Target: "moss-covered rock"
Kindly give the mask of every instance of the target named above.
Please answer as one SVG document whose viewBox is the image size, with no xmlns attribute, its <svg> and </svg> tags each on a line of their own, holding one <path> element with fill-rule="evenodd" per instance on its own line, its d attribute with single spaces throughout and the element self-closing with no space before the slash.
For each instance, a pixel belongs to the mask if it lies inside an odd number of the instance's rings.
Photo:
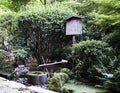
<svg viewBox="0 0 120 93">
<path fill-rule="evenodd" d="M 55 91 L 60 91 L 62 86 L 63 86 L 63 85 L 69 78 L 69 76 L 65 73 L 54 73 L 53 77 L 51 78 L 48 86 L 49 89 Z"/>
</svg>

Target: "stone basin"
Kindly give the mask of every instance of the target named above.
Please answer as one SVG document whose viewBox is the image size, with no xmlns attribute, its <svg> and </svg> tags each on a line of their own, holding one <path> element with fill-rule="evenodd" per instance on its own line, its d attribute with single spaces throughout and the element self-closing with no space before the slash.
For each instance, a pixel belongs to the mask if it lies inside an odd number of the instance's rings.
<svg viewBox="0 0 120 93">
<path fill-rule="evenodd" d="M 39 71 L 31 71 L 27 73 L 28 83 L 34 85 L 40 85 L 41 86 L 46 84 L 47 82 L 47 73 L 46 73 Z"/>
</svg>

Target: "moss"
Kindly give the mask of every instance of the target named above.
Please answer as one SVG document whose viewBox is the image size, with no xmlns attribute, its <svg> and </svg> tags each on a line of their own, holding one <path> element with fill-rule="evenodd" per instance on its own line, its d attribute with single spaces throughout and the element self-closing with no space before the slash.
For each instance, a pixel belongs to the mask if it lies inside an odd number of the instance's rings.
<svg viewBox="0 0 120 93">
<path fill-rule="evenodd" d="M 38 71 L 31 71 L 27 73 L 27 75 L 32 76 L 41 76 L 45 74 L 44 72 Z"/>
<path fill-rule="evenodd" d="M 78 85 L 78 82 L 74 81 L 75 82 L 71 81 L 69 82 L 68 80 L 67 84 L 66 82 L 62 88 L 62 89 L 66 89 L 70 90 L 68 89 L 73 90 L 73 93 L 83 93 L 81 92 L 86 91 L 88 93 L 110 93 L 107 89 L 94 87 L 95 86 L 86 85 L 80 82 Z M 68 92 L 67 92 L 65 93 L 70 93 Z M 77 84 L 76 85 L 76 83 L 77 83 Z"/>
<path fill-rule="evenodd" d="M 65 88 L 63 88 L 63 93 L 73 93 L 75 91 L 73 89 Z"/>
<path fill-rule="evenodd" d="M 54 73 L 53 77 L 51 78 L 48 86 L 49 89 L 55 91 L 60 91 L 63 85 L 69 78 L 67 74 L 63 73 Z"/>
</svg>

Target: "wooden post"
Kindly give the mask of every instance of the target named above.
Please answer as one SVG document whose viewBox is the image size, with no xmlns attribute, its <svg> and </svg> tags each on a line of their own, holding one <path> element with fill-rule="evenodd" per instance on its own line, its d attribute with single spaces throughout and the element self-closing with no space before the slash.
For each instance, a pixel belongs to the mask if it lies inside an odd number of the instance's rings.
<svg viewBox="0 0 120 93">
<path fill-rule="evenodd" d="M 75 65 L 75 60 L 74 55 L 74 51 L 72 51 L 72 71 L 74 69 Z M 72 47 L 76 42 L 76 38 L 74 34 L 72 37 Z"/>
<path fill-rule="evenodd" d="M 72 37 L 72 44 L 75 44 L 76 42 L 76 38 L 74 34 Z"/>
</svg>

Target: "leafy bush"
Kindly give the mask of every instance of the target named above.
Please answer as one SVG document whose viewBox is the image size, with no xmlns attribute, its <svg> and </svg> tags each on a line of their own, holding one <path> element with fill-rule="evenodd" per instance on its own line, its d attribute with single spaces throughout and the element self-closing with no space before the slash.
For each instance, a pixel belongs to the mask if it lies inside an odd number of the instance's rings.
<svg viewBox="0 0 120 93">
<path fill-rule="evenodd" d="M 28 58 L 29 48 L 26 48 L 23 47 L 13 50 L 13 54 L 14 53 L 17 58 L 18 56 L 18 61 L 22 61 L 22 64 L 26 64 L 24 63 L 28 62 Z"/>
<path fill-rule="evenodd" d="M 70 40 L 69 35 L 68 38 L 65 34 L 65 30 L 64 21 L 68 16 L 71 16 L 77 13 L 73 11 L 73 10 L 59 3 L 55 3 L 47 6 L 46 7 L 38 4 L 34 5 L 35 4 L 27 5 L 25 11 L 20 12 L 17 16 L 16 15 L 15 21 L 17 25 L 16 28 L 18 27 L 21 32 L 22 30 L 22 37 L 24 37 L 26 41 L 28 46 L 32 47 L 37 54 L 39 56 L 36 58 L 39 58 L 44 55 L 49 57 L 50 56 L 51 56 L 53 51 L 59 47 L 62 47 L 66 45 Z"/>
<path fill-rule="evenodd" d="M 103 40 L 109 43 L 116 51 L 116 52 L 120 54 L 119 50 L 120 51 L 119 47 L 120 49 L 120 42 L 117 41 L 120 41 L 120 31 L 115 31 L 109 34 L 104 37 L 103 36 Z"/>
<path fill-rule="evenodd" d="M 14 66 L 15 62 L 0 62 L 0 70 L 1 72 L 0 73 L 6 73 L 11 74 L 14 70 L 15 69 Z"/>
<path fill-rule="evenodd" d="M 120 87 L 119 89 L 120 83 L 120 68 L 119 66 L 117 70 L 116 68 L 116 70 L 113 75 L 115 75 L 111 78 L 106 79 L 106 82 L 105 80 L 104 84 L 107 88 L 111 90 L 115 93 L 119 93 L 120 91 Z"/>
<path fill-rule="evenodd" d="M 0 62 L 4 62 L 6 60 L 8 53 L 7 51 L 0 49 Z"/>
<path fill-rule="evenodd" d="M 73 73 L 70 69 L 66 68 L 62 68 L 60 71 L 60 72 L 65 73 L 70 77 L 70 80 L 73 76 Z"/>
<path fill-rule="evenodd" d="M 71 53 L 70 55 L 71 51 L 70 47 L 65 47 L 61 48 L 57 48 L 52 52 L 51 59 L 54 60 L 58 60 L 65 59 L 70 61 L 72 56 L 71 57 Z"/>
<path fill-rule="evenodd" d="M 117 60 L 117 59 L 114 54 L 114 52 L 111 47 L 109 47 L 107 43 L 101 41 L 91 40 L 92 41 L 88 40 L 87 41 L 83 41 L 73 45 L 72 49 L 74 57 L 76 63 L 75 68 L 75 75 L 78 80 L 80 80 L 82 78 L 86 79 L 90 81 L 100 81 L 100 78 L 102 78 L 102 73 L 113 73 L 115 68 L 114 64 Z"/>
<path fill-rule="evenodd" d="M 70 77 L 71 80 L 73 78 L 73 74 L 72 70 L 71 70 L 67 68 L 62 68 L 60 71 L 60 72 L 65 73 Z"/>
<path fill-rule="evenodd" d="M 41 31 L 47 31 L 51 32 L 52 31 L 63 31 L 63 24 L 64 26 L 63 22 L 66 17 L 76 14 L 75 13 L 72 9 L 69 9 L 69 8 L 62 5 L 58 3 L 57 5 L 57 3 L 50 5 L 49 5 L 45 7 L 39 4 L 39 3 L 35 5 L 31 4 L 33 5 L 27 5 L 25 11 L 20 12 L 15 19 L 19 24 L 18 25 L 23 31 L 25 30 L 24 27 L 26 28 L 29 27 L 33 29 L 37 29 L 35 28 L 39 27 L 43 30 Z M 26 31 L 29 31 L 27 28 Z"/>
</svg>

